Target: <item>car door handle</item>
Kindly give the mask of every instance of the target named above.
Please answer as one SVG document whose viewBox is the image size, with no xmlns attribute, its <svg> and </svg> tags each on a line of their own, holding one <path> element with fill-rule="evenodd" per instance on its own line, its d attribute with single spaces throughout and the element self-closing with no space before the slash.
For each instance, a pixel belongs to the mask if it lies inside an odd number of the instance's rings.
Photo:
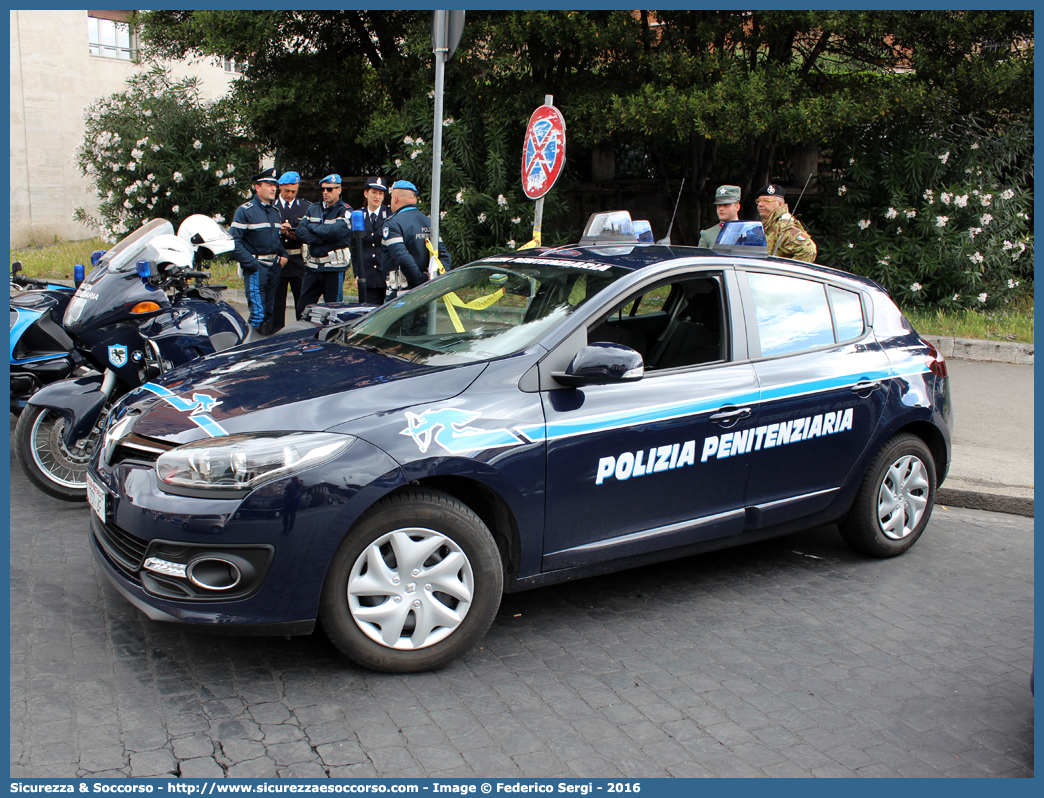
<svg viewBox="0 0 1044 798">
<path fill-rule="evenodd" d="M 747 407 L 745 408 L 739 408 L 732 410 L 724 410 L 710 416 L 710 421 L 718 424 L 723 427 L 728 427 L 732 426 L 739 421 L 751 417 L 751 409 Z"/>
<path fill-rule="evenodd" d="M 865 398 L 870 395 L 873 391 L 880 389 L 882 385 L 880 381 L 861 381 L 852 386 L 851 391 Z"/>
</svg>

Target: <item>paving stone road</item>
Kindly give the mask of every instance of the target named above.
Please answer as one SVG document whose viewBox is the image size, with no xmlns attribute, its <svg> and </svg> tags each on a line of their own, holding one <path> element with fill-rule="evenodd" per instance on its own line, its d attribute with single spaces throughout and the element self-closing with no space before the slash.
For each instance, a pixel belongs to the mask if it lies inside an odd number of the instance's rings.
<svg viewBox="0 0 1044 798">
<path fill-rule="evenodd" d="M 215 638 L 154 624 L 125 602 L 101 575 L 87 547 L 87 507 L 54 501 L 30 488 L 11 457 L 11 777 L 687 777 L 696 776 L 1029 777 L 1033 775 L 1033 706 L 1029 689 L 1033 616 L 1033 521 L 1023 517 L 940 507 L 923 539 L 905 557 L 879 562 L 848 551 L 832 526 L 750 546 L 505 597 L 496 622 L 480 648 L 440 672 L 407 676 L 374 675 L 343 660 L 319 633 L 309 638 Z"/>
</svg>

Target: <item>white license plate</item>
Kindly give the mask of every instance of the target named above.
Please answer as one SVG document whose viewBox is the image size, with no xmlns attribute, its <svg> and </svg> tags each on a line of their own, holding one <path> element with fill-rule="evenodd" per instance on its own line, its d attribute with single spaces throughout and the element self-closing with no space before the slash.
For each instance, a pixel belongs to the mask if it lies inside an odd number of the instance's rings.
<svg viewBox="0 0 1044 798">
<path fill-rule="evenodd" d="M 97 514 L 103 522 L 106 518 L 106 510 L 107 494 L 104 488 L 95 482 L 89 474 L 86 480 L 88 502 L 93 512 Z"/>
</svg>

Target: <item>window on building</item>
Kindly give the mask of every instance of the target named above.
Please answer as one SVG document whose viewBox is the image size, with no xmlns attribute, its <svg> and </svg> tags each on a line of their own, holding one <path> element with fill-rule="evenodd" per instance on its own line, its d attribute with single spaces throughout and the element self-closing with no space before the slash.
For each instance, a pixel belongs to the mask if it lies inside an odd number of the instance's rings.
<svg viewBox="0 0 1044 798">
<path fill-rule="evenodd" d="M 121 60 L 132 61 L 136 59 L 137 39 L 129 28 L 128 21 L 132 12 L 115 10 L 117 11 L 88 11 L 88 29 L 89 51 L 91 55 Z"/>
<path fill-rule="evenodd" d="M 241 61 L 237 61 L 233 59 L 225 58 L 221 59 L 224 71 L 233 73 L 242 74 L 245 70 L 247 65 L 246 62 Z"/>
</svg>

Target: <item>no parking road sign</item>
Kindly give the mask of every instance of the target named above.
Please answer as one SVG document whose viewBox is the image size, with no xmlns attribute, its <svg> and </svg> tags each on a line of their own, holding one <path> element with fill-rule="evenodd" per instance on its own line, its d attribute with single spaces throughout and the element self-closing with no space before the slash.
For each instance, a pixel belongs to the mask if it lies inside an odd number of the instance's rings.
<svg viewBox="0 0 1044 798">
<path fill-rule="evenodd" d="M 522 166 L 523 190 L 528 198 L 535 199 L 542 197 L 552 188 L 562 171 L 564 165 L 565 149 L 565 121 L 558 109 L 551 105 L 542 105 L 532 115 L 528 125 L 524 141 Z"/>
</svg>

